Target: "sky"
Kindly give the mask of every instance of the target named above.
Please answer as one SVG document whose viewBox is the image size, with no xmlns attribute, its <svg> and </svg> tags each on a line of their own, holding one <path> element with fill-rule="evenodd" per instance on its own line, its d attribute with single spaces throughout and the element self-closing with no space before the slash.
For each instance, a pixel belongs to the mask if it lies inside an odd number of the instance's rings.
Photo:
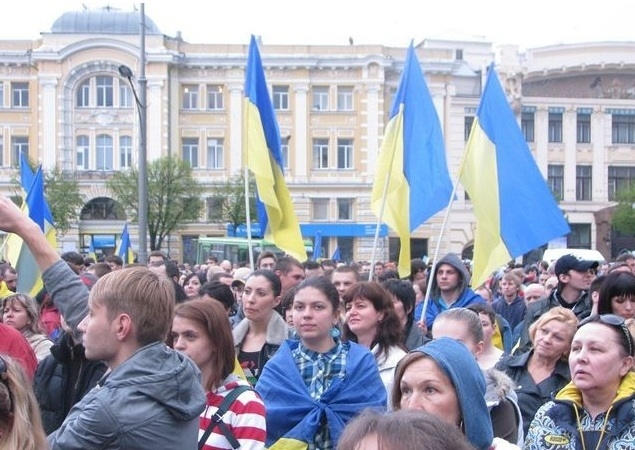
<svg viewBox="0 0 635 450">
<path fill-rule="evenodd" d="M 445 37 L 462 38 L 479 37 L 498 45 L 507 44 L 517 45 L 522 49 L 556 44 L 595 41 L 635 41 L 635 28 L 632 23 L 635 12 L 635 3 L 631 0 L 603 0 L 596 3 L 565 0 L 536 0 L 521 2 L 501 0 L 320 0 L 313 2 L 302 0 L 149 0 L 145 2 L 145 12 L 165 35 L 175 36 L 179 30 L 186 41 L 194 43 L 235 43 L 248 45 L 250 34 L 260 35 L 264 44 L 348 44 L 351 37 L 355 44 L 377 44 L 406 47 L 412 39 L 416 43 L 426 38 Z M 118 1 L 20 0 L 11 3 L 0 16 L 0 39 L 38 39 L 40 32 L 49 31 L 55 19 L 65 12 L 107 6 L 130 10 L 141 3 Z"/>
</svg>

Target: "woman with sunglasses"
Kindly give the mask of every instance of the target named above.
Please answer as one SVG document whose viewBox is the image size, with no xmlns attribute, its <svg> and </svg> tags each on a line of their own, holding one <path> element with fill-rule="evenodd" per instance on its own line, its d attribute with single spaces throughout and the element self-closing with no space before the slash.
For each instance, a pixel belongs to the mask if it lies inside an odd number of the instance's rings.
<svg viewBox="0 0 635 450">
<path fill-rule="evenodd" d="M 635 344 L 622 317 L 610 314 L 592 316 L 582 321 L 572 341 L 569 363 L 572 381 L 557 394 L 554 400 L 547 403 L 540 408 L 531 424 L 524 446 L 528 450 L 549 448 L 568 449 L 604 449 L 613 450 L 631 448 L 635 439 L 635 373 L 631 372 L 634 360 Z"/>
</svg>

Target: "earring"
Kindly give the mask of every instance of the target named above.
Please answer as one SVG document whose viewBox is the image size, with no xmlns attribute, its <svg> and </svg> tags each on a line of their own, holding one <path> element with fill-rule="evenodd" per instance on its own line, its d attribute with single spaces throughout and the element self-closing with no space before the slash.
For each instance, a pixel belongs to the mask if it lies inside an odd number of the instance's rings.
<svg viewBox="0 0 635 450">
<path fill-rule="evenodd" d="M 333 337 L 335 339 L 339 338 L 341 336 L 341 332 L 338 328 L 334 326 L 331 330 L 330 333 L 332 338 Z"/>
</svg>

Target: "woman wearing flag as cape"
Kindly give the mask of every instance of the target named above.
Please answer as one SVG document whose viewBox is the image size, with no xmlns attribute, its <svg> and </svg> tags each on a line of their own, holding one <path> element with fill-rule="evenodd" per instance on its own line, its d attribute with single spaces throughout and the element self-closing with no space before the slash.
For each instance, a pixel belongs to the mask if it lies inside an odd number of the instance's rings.
<svg viewBox="0 0 635 450">
<path fill-rule="evenodd" d="M 267 445 L 269 449 L 283 448 L 287 450 L 319 449 L 323 450 L 334 449 L 345 425 L 351 418 L 362 410 L 369 407 L 386 410 L 386 393 L 373 356 L 367 349 L 353 342 L 342 342 L 339 338 L 340 332 L 336 326 L 339 320 L 339 295 L 333 284 L 324 277 L 311 277 L 298 286 L 292 305 L 294 326 L 300 340 L 286 340 L 264 368 L 256 388 L 265 403 L 267 427 Z"/>
</svg>

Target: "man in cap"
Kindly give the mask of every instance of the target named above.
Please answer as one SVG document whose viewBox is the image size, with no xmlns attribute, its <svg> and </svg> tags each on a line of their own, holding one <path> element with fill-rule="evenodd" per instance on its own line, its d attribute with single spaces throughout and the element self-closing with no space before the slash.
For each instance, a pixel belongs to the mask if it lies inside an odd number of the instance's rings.
<svg viewBox="0 0 635 450">
<path fill-rule="evenodd" d="M 527 310 L 523 322 L 517 353 L 527 350 L 531 343 L 529 337 L 529 328 L 542 314 L 555 307 L 560 306 L 570 309 L 581 320 L 590 315 L 592 306 L 592 302 L 588 292 L 591 282 L 596 278 L 597 261 L 579 259 L 573 255 L 568 254 L 560 257 L 555 264 L 555 274 L 558 279 L 558 286 L 551 291 L 550 295 L 527 305 Z"/>
</svg>

